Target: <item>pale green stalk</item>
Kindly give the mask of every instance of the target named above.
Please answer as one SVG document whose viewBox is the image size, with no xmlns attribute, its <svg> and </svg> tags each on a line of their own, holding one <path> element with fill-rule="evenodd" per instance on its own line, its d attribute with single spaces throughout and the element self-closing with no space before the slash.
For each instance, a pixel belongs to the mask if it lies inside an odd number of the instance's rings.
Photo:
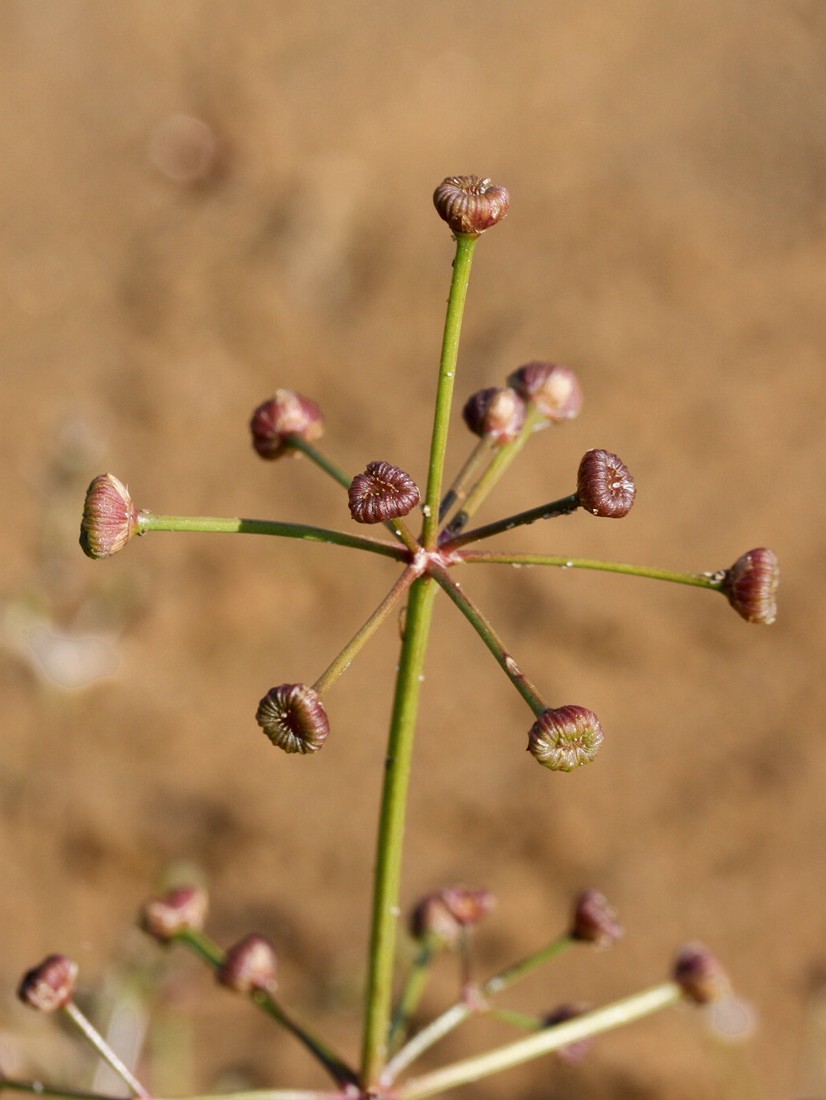
<svg viewBox="0 0 826 1100">
<path fill-rule="evenodd" d="M 627 1024 L 676 1004 L 682 997 L 681 989 L 676 983 L 669 981 L 652 988 L 493 1050 L 407 1081 L 396 1088 L 394 1094 L 399 1100 L 420 1100 L 521 1064 L 568 1045 Z"/>
<path fill-rule="evenodd" d="M 479 989 L 479 996 L 471 1002 L 459 1001 L 418 1032 L 402 1047 L 387 1066 L 383 1080 L 387 1083 L 394 1081 L 402 1070 L 472 1015 L 478 1014 L 486 999 L 507 988 L 534 970 L 557 956 L 574 942 L 567 933 L 524 959 L 498 972 L 484 982 Z"/>
<path fill-rule="evenodd" d="M 384 621 L 413 582 L 417 575 L 414 569 L 407 567 L 390 591 L 351 640 L 340 652 L 324 672 L 313 685 L 314 690 L 320 694 L 327 690 L 330 686 L 348 667 L 370 638 Z"/>
<path fill-rule="evenodd" d="M 134 1075 L 112 1049 L 103 1037 L 80 1010 L 73 1001 L 68 1001 L 61 1009 L 72 1023 L 106 1063 L 125 1083 L 133 1095 L 141 1100 L 149 1100 L 150 1096 L 149 1092 Z"/>
<path fill-rule="evenodd" d="M 521 670 L 488 619 L 465 594 L 460 585 L 454 582 L 446 570 L 433 567 L 431 573 L 440 586 L 469 621 L 514 686 L 527 703 L 535 715 L 539 715 L 547 706 L 532 683 Z"/>
<path fill-rule="evenodd" d="M 464 563 L 507 564 L 518 567 L 523 566 L 544 565 L 567 569 L 585 569 L 657 579 L 719 591 L 724 581 L 724 571 L 709 573 L 684 572 L 630 564 L 556 555 L 525 553 L 514 553 L 474 550 L 461 550 L 461 556 Z"/>
<path fill-rule="evenodd" d="M 122 1100 L 122 1098 L 92 1091 L 67 1088 L 38 1080 L 20 1080 L 0 1074 L 0 1093 L 6 1090 L 31 1094 L 35 1096 L 48 1096 L 70 1100 Z"/>
</svg>

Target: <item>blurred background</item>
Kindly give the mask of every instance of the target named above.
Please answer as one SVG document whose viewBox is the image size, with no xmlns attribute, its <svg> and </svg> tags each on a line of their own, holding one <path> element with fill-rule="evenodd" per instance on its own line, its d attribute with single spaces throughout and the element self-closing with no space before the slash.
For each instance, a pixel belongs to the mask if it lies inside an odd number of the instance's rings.
<svg viewBox="0 0 826 1100">
<path fill-rule="evenodd" d="M 755 545 L 775 548 L 784 566 L 779 622 L 770 629 L 746 625 L 717 595 L 630 578 L 540 569 L 468 568 L 462 579 L 551 704 L 580 703 L 598 712 L 608 735 L 595 766 L 567 776 L 540 770 L 523 750 L 531 715 L 452 606 L 438 606 L 412 787 L 403 903 L 450 882 L 488 886 L 500 901 L 477 938 L 480 977 L 531 950 L 567 926 L 572 895 L 596 885 L 617 904 L 627 935 L 609 954 L 577 950 L 515 992 L 509 1003 L 542 1012 L 563 1001 L 599 1004 L 662 980 L 678 945 L 698 938 L 725 961 L 740 1000 L 725 1019 L 682 1009 L 602 1038 L 577 1069 L 550 1058 L 464 1091 L 478 1097 L 799 1099 L 826 1095 L 826 985 L 824 643 L 823 373 L 826 281 L 826 7 L 815 0 L 467 2 L 124 0 L 117 4 L 7 0 L 0 7 L 2 455 L 2 748 L 0 752 L 0 1063 L 6 1073 L 88 1085 L 90 1062 L 58 1027 L 18 1006 L 13 993 L 20 973 L 50 951 L 68 952 L 81 964 L 81 997 L 97 1020 L 149 1021 L 148 1048 L 156 1094 L 266 1085 L 320 1087 L 325 1080 L 296 1043 L 213 983 L 191 958 L 160 951 L 133 929 L 138 903 L 176 876 L 197 875 L 212 893 L 211 931 L 225 944 L 254 929 L 279 945 L 283 1001 L 348 1052 L 357 1051 L 373 836 L 398 635 L 392 623 L 328 695 L 333 734 L 318 758 L 277 754 L 253 723 L 257 700 L 275 683 L 315 680 L 394 580 L 394 566 L 332 547 L 223 536 L 153 534 L 108 563 L 85 560 L 76 543 L 84 490 L 93 476 L 109 469 L 129 485 L 138 506 L 161 512 L 257 516 L 351 528 L 341 491 L 306 461 L 260 462 L 249 445 L 248 416 L 277 386 L 295 387 L 323 405 L 329 454 L 351 472 L 381 457 L 425 481 L 430 412 L 453 243 L 430 205 L 433 188 L 448 173 L 485 174 L 511 188 L 511 215 L 477 248 L 457 389 L 459 401 L 534 357 L 565 362 L 579 373 L 587 398 L 580 420 L 538 435 L 479 516 L 485 520 L 572 492 L 580 455 L 595 445 L 620 453 L 638 480 L 637 505 L 622 525 L 578 515 L 501 540 L 499 545 L 697 570 L 722 569 Z M 494 1031 L 479 1023 L 432 1051 L 431 1066 L 481 1048 Z M 455 967 L 448 961 L 427 1010 L 434 1013 L 454 995 Z M 470 442 L 457 414 L 450 468 L 462 462 Z"/>
</svg>

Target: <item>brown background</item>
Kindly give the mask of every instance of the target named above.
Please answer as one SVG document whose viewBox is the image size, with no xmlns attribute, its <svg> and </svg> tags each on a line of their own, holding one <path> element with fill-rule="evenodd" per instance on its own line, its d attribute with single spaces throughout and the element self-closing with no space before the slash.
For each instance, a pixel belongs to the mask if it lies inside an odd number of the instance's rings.
<svg viewBox="0 0 826 1100">
<path fill-rule="evenodd" d="M 387 457 L 422 481 L 452 243 L 430 207 L 431 190 L 446 173 L 484 173 L 512 188 L 512 215 L 478 249 L 457 389 L 462 397 L 534 357 L 560 359 L 579 371 L 588 400 L 579 421 L 538 437 L 483 512 L 489 518 L 570 492 L 581 452 L 598 445 L 620 452 L 639 481 L 638 505 L 622 525 L 576 516 L 502 544 L 704 570 L 724 567 L 752 545 L 772 545 L 784 561 L 781 615 L 774 629 L 748 627 L 715 595 L 631 579 L 545 570 L 469 569 L 463 579 L 552 704 L 578 702 L 600 713 L 608 738 L 597 764 L 571 776 L 547 774 L 523 753 L 529 713 L 450 606 L 439 606 L 413 781 L 403 902 L 452 880 L 491 887 L 500 905 L 478 937 L 481 974 L 533 948 L 564 928 L 573 892 L 597 884 L 619 907 L 628 935 L 612 953 L 576 952 L 528 983 L 511 1004 L 542 1010 L 563 1000 L 601 1003 L 662 979 L 676 946 L 694 937 L 712 945 L 731 971 L 751 1037 L 727 1043 L 703 1016 L 683 1009 L 603 1038 L 579 1070 L 547 1060 L 462 1093 L 488 1097 L 824 1098 L 826 752 L 823 743 L 824 449 L 826 6 L 816 1 L 421 3 L 8 0 L 0 6 L 2 281 L 2 750 L 0 754 L 0 1063 L 10 1072 L 86 1084 L 89 1063 L 51 1023 L 24 1011 L 12 998 L 18 973 L 52 949 L 79 960 L 86 1003 L 100 1021 L 155 969 L 154 1087 L 167 1093 L 232 1084 L 318 1086 L 325 1080 L 293 1042 L 224 993 L 186 956 L 163 957 L 130 927 L 139 901 L 185 864 L 211 887 L 214 934 L 226 944 L 254 927 L 279 943 L 284 1000 L 348 1051 L 356 1050 L 373 832 L 397 636 L 390 625 L 328 697 L 334 733 L 318 758 L 277 755 L 251 720 L 259 697 L 275 682 L 315 679 L 394 579 L 393 567 L 335 548 L 222 537 L 153 535 L 107 564 L 84 560 L 75 542 L 83 492 L 92 475 L 110 469 L 128 483 L 141 508 L 350 525 L 339 490 L 305 462 L 260 463 L 249 448 L 249 411 L 281 384 L 315 395 L 327 412 L 327 449 L 348 470 Z M 491 1029 L 481 1023 L 433 1052 L 432 1065 L 480 1047 Z M 460 426 L 450 455 L 454 469 L 469 445 Z M 431 1012 L 452 994 L 450 965 Z"/>
</svg>

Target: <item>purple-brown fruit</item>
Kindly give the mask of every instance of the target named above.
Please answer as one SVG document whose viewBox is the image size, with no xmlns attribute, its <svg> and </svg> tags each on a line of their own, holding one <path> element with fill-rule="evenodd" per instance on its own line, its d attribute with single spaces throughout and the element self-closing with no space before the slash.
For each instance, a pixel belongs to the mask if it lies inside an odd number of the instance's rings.
<svg viewBox="0 0 826 1100">
<path fill-rule="evenodd" d="M 420 491 L 410 476 L 400 469 L 385 461 L 376 461 L 368 464 L 365 471 L 354 478 L 348 492 L 349 507 L 352 518 L 357 522 L 365 524 L 374 524 L 406 516 L 421 501 Z"/>
<path fill-rule="evenodd" d="M 577 377 L 573 370 L 563 365 L 539 361 L 532 361 L 521 366 L 509 376 L 508 382 L 525 400 L 533 403 L 546 419 L 553 421 L 561 421 L 575 418 L 580 412 L 583 401 L 583 393 Z"/>
<path fill-rule="evenodd" d="M 504 218 L 508 213 L 510 198 L 507 188 L 495 184 L 489 179 L 471 175 L 448 177 L 435 189 L 433 200 L 437 211 L 455 235 L 478 236 Z"/>
<path fill-rule="evenodd" d="M 779 583 L 779 562 L 775 553 L 767 548 L 756 548 L 742 555 L 725 573 L 721 589 L 727 597 L 730 604 L 742 618 L 751 623 L 769 625 L 775 622 L 777 611 L 776 594 Z"/>
<path fill-rule="evenodd" d="M 321 749 L 329 733 L 329 722 L 320 697 L 314 689 L 304 684 L 283 684 L 271 689 L 259 704 L 255 719 L 272 743 L 288 753 L 313 753 Z"/>
<path fill-rule="evenodd" d="M 581 507 L 595 516 L 611 518 L 621 518 L 627 515 L 633 505 L 636 493 L 635 482 L 627 467 L 618 456 L 600 448 L 587 451 L 580 462 L 577 480 L 577 496 Z"/>
<path fill-rule="evenodd" d="M 529 733 L 528 751 L 544 766 L 550 769 L 568 772 L 593 761 L 604 739 L 604 733 L 598 718 L 592 711 L 578 705 L 567 705 L 558 708 L 547 709 L 540 714 Z"/>
<path fill-rule="evenodd" d="M 250 422 L 253 446 L 257 453 L 263 458 L 271 460 L 279 457 L 293 449 L 293 441 L 297 438 L 311 443 L 323 436 L 324 428 L 323 416 L 319 407 L 315 402 L 294 390 L 278 389 L 273 396 L 255 409 Z"/>
<path fill-rule="evenodd" d="M 48 956 L 37 966 L 25 973 L 18 987 L 17 996 L 22 1002 L 39 1011 L 51 1012 L 63 1007 L 71 1002 L 75 988 L 78 969 L 77 964 L 65 955 L 55 954 Z"/>
</svg>

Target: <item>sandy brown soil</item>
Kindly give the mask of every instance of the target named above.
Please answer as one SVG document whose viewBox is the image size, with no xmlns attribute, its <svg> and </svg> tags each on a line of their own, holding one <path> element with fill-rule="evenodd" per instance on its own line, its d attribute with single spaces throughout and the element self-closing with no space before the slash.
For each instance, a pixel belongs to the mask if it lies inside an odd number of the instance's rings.
<svg viewBox="0 0 826 1100">
<path fill-rule="evenodd" d="M 551 702 L 592 706 L 609 732 L 598 762 L 570 776 L 547 774 L 523 753 L 529 713 L 450 606 L 439 607 L 414 775 L 404 901 L 452 880 L 490 886 L 500 903 L 478 940 L 481 972 L 510 961 L 563 928 L 573 892 L 593 883 L 618 904 L 628 934 L 613 952 L 571 954 L 511 1002 L 541 1011 L 563 1000 L 601 1003 L 661 980 L 679 943 L 707 941 L 729 967 L 749 1027 L 735 1042 L 687 1008 L 603 1038 L 579 1069 L 545 1061 L 463 1092 L 477 1097 L 785 1100 L 826 1096 L 824 634 L 824 340 L 826 336 L 826 7 L 817 0 L 422 3 L 8 0 L 0 6 L 2 270 L 2 684 L 4 731 L 0 763 L 0 1063 L 7 1071 L 88 1085 L 88 1062 L 55 1026 L 18 1006 L 12 994 L 19 972 L 52 949 L 78 958 L 84 997 L 100 1021 L 153 981 L 152 1065 L 159 1094 L 240 1084 L 318 1086 L 324 1079 L 292 1041 L 222 992 L 187 958 L 163 957 L 131 928 L 138 901 L 187 864 L 210 885 L 215 936 L 227 943 L 254 927 L 279 943 L 284 1000 L 347 1051 L 356 1051 L 372 841 L 396 638 L 391 625 L 329 695 L 334 734 L 318 758 L 286 758 L 266 744 L 251 716 L 271 683 L 315 679 L 394 579 L 393 569 L 339 549 L 227 537 L 152 535 L 107 564 L 84 560 L 76 544 L 82 494 L 92 475 L 109 469 L 128 482 L 139 506 L 162 512 L 256 515 L 349 526 L 339 490 L 304 461 L 265 465 L 250 451 L 249 411 L 281 384 L 315 395 L 327 412 L 329 452 L 348 470 L 387 457 L 422 481 L 451 243 L 429 200 L 444 174 L 476 171 L 511 186 L 512 214 L 478 249 L 459 378 L 462 397 L 534 357 L 560 359 L 580 372 L 588 402 L 578 422 L 540 436 L 485 508 L 487 519 L 569 492 L 581 452 L 595 445 L 619 451 L 639 481 L 638 505 L 621 525 L 578 516 L 503 544 L 702 570 L 724 567 L 751 546 L 772 545 L 784 563 L 780 618 L 771 630 L 745 625 L 718 596 L 631 579 L 545 570 L 468 569 L 464 580 Z M 493 1029 L 480 1025 L 433 1052 L 432 1065 L 481 1047 Z M 468 446 L 460 425 L 451 455 L 455 467 Z M 447 977 L 429 1007 L 452 993 Z"/>
</svg>

